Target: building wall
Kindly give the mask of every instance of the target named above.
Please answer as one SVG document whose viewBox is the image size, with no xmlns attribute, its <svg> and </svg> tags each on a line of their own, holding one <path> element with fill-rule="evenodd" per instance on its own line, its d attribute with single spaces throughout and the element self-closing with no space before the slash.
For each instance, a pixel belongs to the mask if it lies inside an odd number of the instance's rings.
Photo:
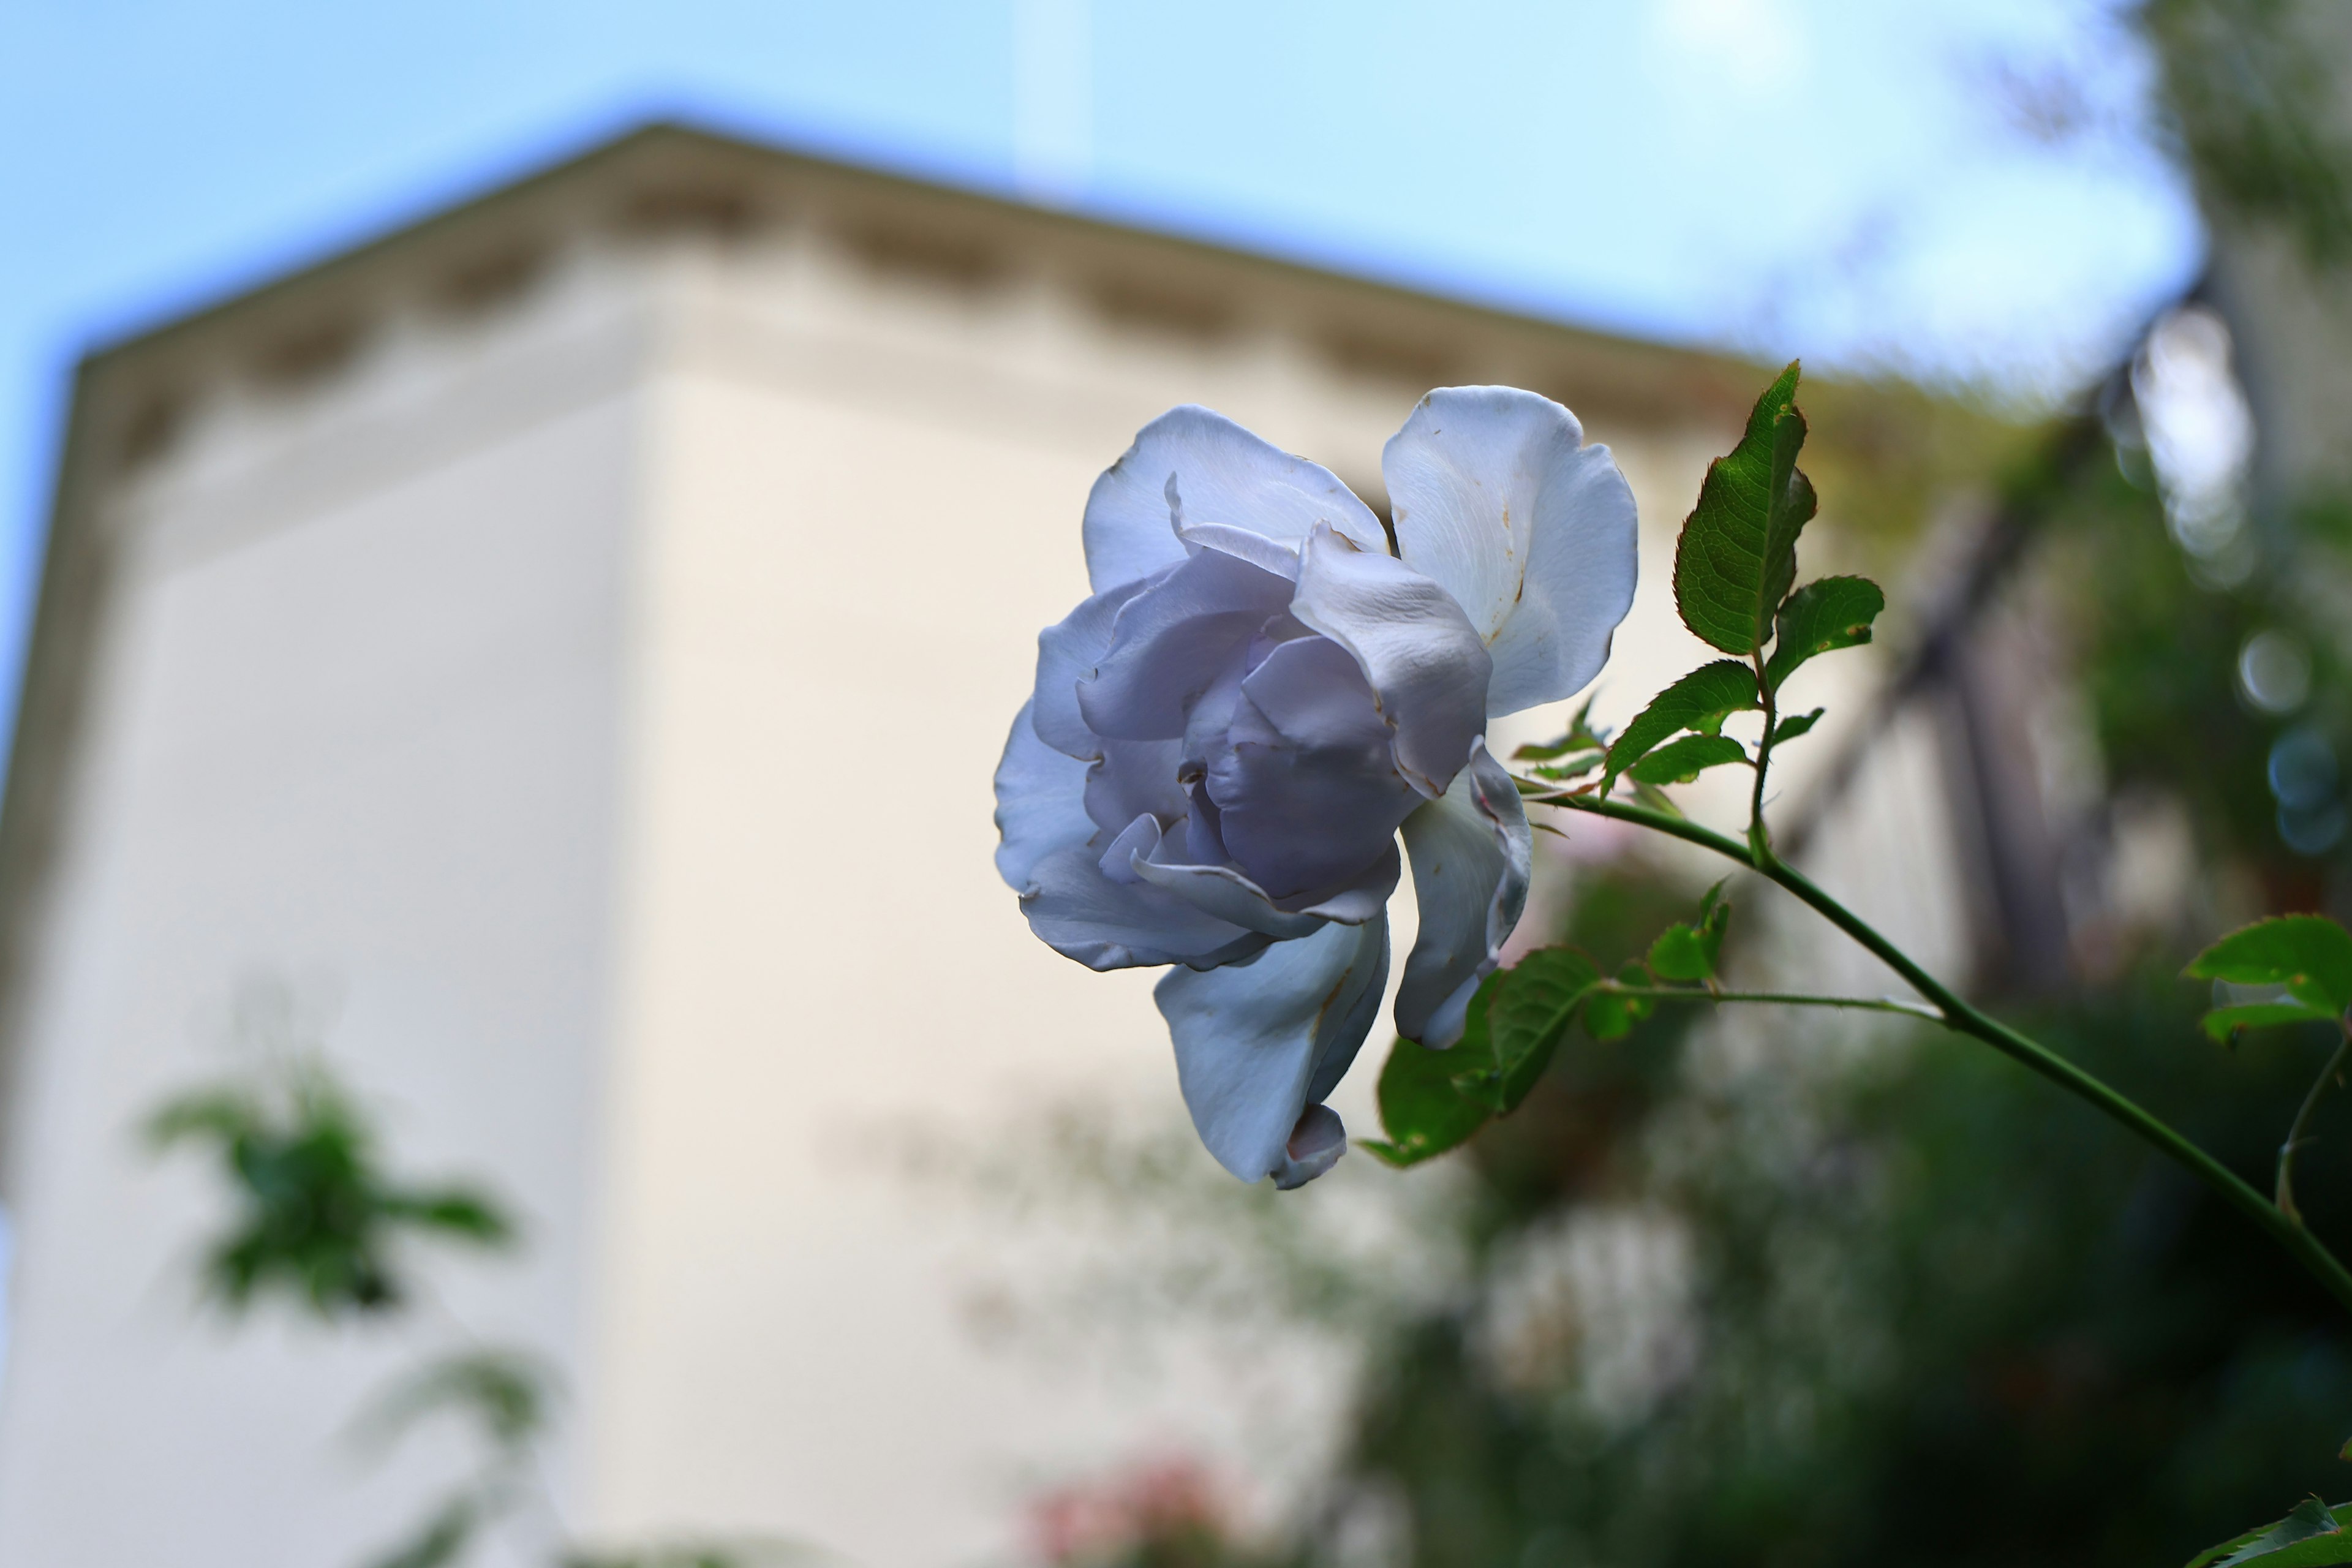
<svg viewBox="0 0 2352 1568">
<path fill-rule="evenodd" d="M 1168 310 L 1241 286 L 1216 276 L 1117 311 L 1042 217 L 1024 266 L 984 273 L 817 222 L 621 232 L 579 224 L 499 314 L 435 312 L 424 250 L 379 255 L 345 293 L 383 302 L 373 334 L 332 375 L 268 392 L 211 369 L 281 328 L 266 311 L 205 327 L 214 359 L 165 344 L 208 393 L 168 458 L 101 482 L 91 515 L 123 542 L 102 610 L 56 860 L 18 956 L 7 1179 L 19 1227 L 11 1360 L 0 1395 L 0 1563 L 310 1564 L 351 1559 L 415 1517 L 463 1459 L 432 1444 L 371 1468 L 339 1436 L 366 1393 L 452 1321 L 548 1355 L 572 1392 L 551 1478 L 570 1524 L 604 1538 L 740 1530 L 802 1537 L 884 1568 L 1017 1555 L 1024 1500 L 1044 1485 L 1168 1450 L 1203 1452 L 1276 1500 L 1315 1457 L 1265 1452 L 1262 1398 L 1306 1430 L 1347 1396 L 1340 1363 L 1244 1367 L 1180 1343 L 1148 1366 L 992 1355 L 964 1320 L 971 1259 L 1009 1256 L 1055 1221 L 1013 1225 L 908 1178 L 910 1154 L 1029 1135 L 1037 1106 L 1101 1103 L 1181 1126 L 1172 1065 L 1144 973 L 1093 976 L 1035 943 L 993 871 L 989 774 L 1032 673 L 1035 634 L 1085 594 L 1077 527 L 1087 487 L 1144 421 L 1176 401 L 1207 402 L 1378 496 L 1378 451 L 1423 387 L 1404 368 L 1335 356 L 1308 309 L 1365 314 L 1360 288 L 1283 273 L 1230 315 Z M 225 1020 L 245 976 L 278 974 L 353 1079 L 379 1099 L 404 1163 L 488 1177 L 530 1220 L 523 1265 L 434 1265 L 446 1300 L 415 1333 L 329 1335 L 275 1321 L 234 1336 L 189 1314 L 190 1246 L 213 1211 L 206 1173 L 147 1163 L 130 1129 L 163 1092 L 232 1064 Z M 1603 378 L 1587 433 L 1615 445 L 1643 510 L 1643 583 L 1599 705 L 1614 721 L 1710 654 L 1675 623 L 1667 580 L 1675 527 L 1742 405 L 1666 398 Z M 1526 379 L 1552 340 L 1486 322 L 1451 345 L 1446 379 Z M 1381 1035 L 1335 1103 L 1368 1131 Z M 1121 240 L 1181 282 L 1209 264 Z M 1555 711 L 1516 720 L 1502 743 L 1558 726 Z M 1351 1170 L 1358 1195 L 1402 1184 Z M 1286 1201 L 1335 1205 L 1336 1182 Z"/>
<path fill-rule="evenodd" d="M 559 309 L 488 363 L 431 365 L 430 346 L 390 354 L 371 381 L 320 405 L 227 411 L 177 465 L 121 497 L 107 520 L 123 540 L 85 733 L 87 752 L 27 1017 L 28 1072 L 15 1109 L 13 1336 L 0 1423 L 0 1563 L 309 1564 L 343 1561 L 405 1527 L 464 1458 L 432 1439 L 377 1468 L 354 1451 L 348 1428 L 365 1399 L 450 1327 L 572 1359 L 586 1277 L 593 1148 L 610 1007 L 624 576 L 645 402 L 625 374 L 638 354 L 625 318 L 564 319 Z M 530 1220 L 529 1259 L 519 1267 L 440 1266 L 409 1330 L 329 1334 L 271 1313 L 240 1333 L 194 1309 L 195 1244 L 217 1217 L 213 1175 L 184 1160 L 157 1167 L 136 1141 L 137 1121 L 168 1093 L 244 1067 L 287 1033 L 253 1014 L 254 987 L 289 999 L 295 1035 L 317 1033 L 372 1100 L 405 1164 L 488 1176 Z M 505 419 L 477 421 L 462 393 L 504 383 Z"/>
</svg>

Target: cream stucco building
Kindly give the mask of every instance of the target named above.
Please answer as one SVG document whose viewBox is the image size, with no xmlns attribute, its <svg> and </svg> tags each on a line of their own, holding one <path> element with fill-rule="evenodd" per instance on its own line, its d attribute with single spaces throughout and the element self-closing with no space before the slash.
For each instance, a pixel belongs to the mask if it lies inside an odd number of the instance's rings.
<svg viewBox="0 0 2352 1568">
<path fill-rule="evenodd" d="M 1018 1558 L 1023 1500 L 1044 1483 L 1171 1446 L 1250 1466 L 1246 1419 L 1212 1360 L 1121 1377 L 992 1354 L 966 1331 L 953 1274 L 984 1223 L 893 1171 L 894 1142 L 950 1126 L 982 1139 L 1021 1106 L 1072 1093 L 1179 1115 L 1149 974 L 1090 975 L 1033 941 L 992 870 L 989 776 L 1045 626 L 1084 594 L 1076 521 L 1090 480 L 1163 407 L 1201 401 L 1331 467 L 1379 504 L 1379 447 L 1430 384 L 1506 380 L 1560 397 L 1616 450 L 1643 508 L 1645 582 L 1601 703 L 1619 711 L 1705 656 L 1668 613 L 1663 565 L 1698 477 L 1762 382 L 1752 365 L 1592 335 L 669 129 L 657 129 L 90 360 L 79 387 L 0 844 L 0 1187 L 17 1236 L 0 1426 L 0 1563 L 309 1568 L 354 1561 L 411 1520 L 457 1462 L 446 1443 L 363 1465 L 344 1430 L 367 1392 L 448 1328 L 537 1347 L 571 1390 L 549 1480 L 570 1529 L 620 1538 L 682 1529 L 788 1533 L 887 1568 Z M 382 1112 L 402 1165 L 483 1176 L 530 1220 L 521 1263 L 434 1262 L 439 1304 L 407 1329 L 334 1334 L 275 1315 L 238 1332 L 191 1309 L 191 1251 L 215 1201 L 203 1172 L 146 1158 L 131 1129 L 161 1095 L 232 1066 L 234 998 L 270 976 Z M 1928 405 L 1827 393 L 1822 461 L 1919 445 Z M 1337 1103 L 1361 1131 L 1382 1036 Z M 1300 1375 L 1297 1401 L 1337 1399 L 1328 1377 Z M 1937 809 L 1898 783 L 1889 809 Z"/>
</svg>

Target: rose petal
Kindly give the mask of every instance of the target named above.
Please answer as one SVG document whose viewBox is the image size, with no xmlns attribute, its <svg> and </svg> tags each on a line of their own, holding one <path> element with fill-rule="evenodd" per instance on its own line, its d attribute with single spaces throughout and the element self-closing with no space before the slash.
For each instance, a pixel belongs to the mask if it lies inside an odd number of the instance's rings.
<svg viewBox="0 0 2352 1568">
<path fill-rule="evenodd" d="M 1223 416 L 1194 405 L 1171 410 L 1142 428 L 1129 450 L 1097 479 L 1088 498 L 1083 526 L 1089 580 L 1098 592 L 1181 563 L 1188 553 L 1175 534 L 1168 483 L 1174 478 L 1183 520 L 1236 527 L 1285 544 L 1296 544 L 1320 521 L 1370 550 L 1386 552 L 1386 535 L 1378 520 L 1349 489 L 1324 468 L 1279 450 Z"/>
<path fill-rule="evenodd" d="M 1103 737 L 1134 740 L 1182 738 L 1192 708 L 1245 652 L 1261 626 L 1290 602 L 1292 583 L 1222 552 L 1203 551 L 1134 595 L 1118 612 L 1111 638 L 1091 678 L 1077 682 L 1076 702 L 1087 729 Z"/>
<path fill-rule="evenodd" d="M 1286 1141 L 1282 1160 L 1270 1173 L 1279 1190 L 1293 1190 L 1328 1172 L 1346 1152 L 1347 1145 L 1344 1126 L 1339 1117 L 1323 1103 L 1308 1103 Z"/>
<path fill-rule="evenodd" d="M 1114 883 L 1101 873 L 1098 853 L 1084 845 L 1055 849 L 1033 865 L 1020 900 L 1034 933 L 1056 951 L 1096 970 L 1176 963 L 1209 967 L 1244 958 L 1266 945 L 1268 937 L 1217 919 L 1195 904 L 1148 883 Z"/>
<path fill-rule="evenodd" d="M 994 819 L 1002 838 L 994 860 L 1003 879 L 1018 892 L 1026 888 L 1034 864 L 1056 849 L 1086 845 L 1097 829 L 1084 809 L 1087 765 L 1044 742 L 1033 725 L 1033 705 L 1025 703 L 1016 717 L 992 784 L 997 803 Z"/>
<path fill-rule="evenodd" d="M 1583 446 L 1581 427 L 1565 407 L 1533 394 L 1507 387 L 1458 387 L 1431 392 L 1384 449 L 1383 463 L 1402 561 L 1445 587 L 1460 602 L 1493 655 L 1494 673 L 1486 710 L 1496 716 L 1570 696 L 1591 682 L 1607 659 L 1612 635 L 1632 604 L 1636 575 L 1637 526 L 1632 493 L 1605 446 Z"/>
<path fill-rule="evenodd" d="M 1191 805 L 1177 777 L 1181 748 L 1175 741 L 1099 741 L 1103 757 L 1087 770 L 1084 788 L 1084 805 L 1093 825 L 1108 833 L 1118 833 L 1139 814 L 1150 813 L 1165 822 L 1186 816 Z"/>
<path fill-rule="evenodd" d="M 1293 616 L 1348 650 L 1356 659 L 1394 731 L 1396 763 L 1406 780 L 1428 798 L 1441 796 L 1467 757 L 1470 742 L 1484 730 L 1491 661 L 1476 630 L 1445 588 L 1387 555 L 1364 552 L 1330 530 L 1318 528 L 1305 546 Z"/>
<path fill-rule="evenodd" d="M 1076 683 L 1090 677 L 1108 647 L 1118 610 L 1157 578 L 1125 584 L 1085 600 L 1062 621 L 1040 633 L 1038 668 L 1032 701 L 1037 734 L 1049 745 L 1074 757 L 1090 761 L 1101 755 L 1100 739 L 1087 726 L 1077 704 Z"/>
<path fill-rule="evenodd" d="M 1224 742 L 1210 760 L 1206 785 L 1220 812 L 1223 842 L 1242 869 L 1276 899 L 1350 880 L 1376 858 L 1420 797 L 1397 771 L 1391 730 L 1352 655 L 1325 637 L 1314 636 L 1278 645 L 1244 680 Z"/>
<path fill-rule="evenodd" d="M 1450 1046 L 1462 1037 L 1469 1002 L 1481 981 L 1496 968 L 1501 949 L 1523 912 L 1530 876 L 1532 837 L 1517 788 L 1481 741 L 1447 795 L 1412 813 L 1402 832 L 1413 868 L 1421 926 L 1394 1004 L 1398 1032 L 1433 1049 Z"/>
<path fill-rule="evenodd" d="M 1301 1162 L 1286 1147 L 1300 1127 L 1313 1087 L 1343 1072 L 1369 1030 L 1387 973 L 1387 922 L 1381 919 L 1360 927 L 1330 926 L 1308 938 L 1274 944 L 1246 962 L 1203 973 L 1179 969 L 1160 982 L 1153 994 L 1171 1030 L 1182 1094 L 1202 1142 L 1224 1168 L 1246 1183 L 1310 1162 L 1322 1151 L 1319 1136 L 1308 1138 Z"/>
</svg>

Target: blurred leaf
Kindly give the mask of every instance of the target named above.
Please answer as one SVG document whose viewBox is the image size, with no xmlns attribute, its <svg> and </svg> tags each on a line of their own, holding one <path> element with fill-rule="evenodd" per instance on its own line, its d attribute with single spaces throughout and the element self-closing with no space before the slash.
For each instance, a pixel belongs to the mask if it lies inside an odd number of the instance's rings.
<svg viewBox="0 0 2352 1568">
<path fill-rule="evenodd" d="M 1729 902 L 1722 897 L 1726 882 L 1719 881 L 1706 893 L 1696 921 L 1669 926 L 1653 943 L 1646 957 L 1649 969 L 1659 979 L 1688 983 L 1703 982 L 1713 978 L 1730 910 Z"/>
<path fill-rule="evenodd" d="M 1570 782 L 1591 773 L 1602 764 L 1606 752 L 1600 751 L 1587 751 L 1573 755 L 1559 764 L 1538 765 L 1529 770 L 1536 777 L 1554 782 Z"/>
<path fill-rule="evenodd" d="M 1810 483 L 1794 464 L 1806 435 L 1805 420 L 1793 404 L 1801 370 L 1793 361 L 1757 402 L 1738 446 L 1709 467 L 1696 507 L 1684 524 L 1675 555 L 1674 582 L 1677 608 L 1685 625 L 1705 641 L 1727 654 L 1747 655 L 1764 645 L 1776 609 L 1794 581 L 1796 539 L 1817 504 Z"/>
<path fill-rule="evenodd" d="M 385 1393 L 361 1418 L 361 1433 L 370 1440 L 387 1443 L 397 1439 L 421 1418 L 444 1410 L 455 1410 L 476 1416 L 487 1436 L 500 1447 L 511 1450 L 521 1447 L 544 1429 L 550 1400 L 548 1373 L 529 1357 L 509 1351 L 486 1350 L 461 1353 L 429 1364 Z"/>
<path fill-rule="evenodd" d="M 1630 771 L 1631 776 L 1641 783 L 1661 785 L 1690 783 L 1709 767 L 1748 762 L 1746 747 L 1734 739 L 1718 735 L 1690 735 L 1666 744 L 1636 762 Z"/>
<path fill-rule="evenodd" d="M 425 1229 L 436 1230 L 484 1244 L 503 1244 L 514 1237 L 511 1223 L 488 1195 L 469 1189 L 454 1187 L 435 1191 L 387 1194 L 382 1205 L 387 1216 L 402 1219 Z"/>
<path fill-rule="evenodd" d="M 1885 609 L 1885 593 L 1873 582 L 1854 575 L 1818 579 L 1796 590 L 1780 607 L 1776 617 L 1777 636 L 1765 672 L 1766 686 L 1775 690 L 1796 668 L 1821 653 L 1868 644 L 1872 639 L 1872 622 Z"/>
<path fill-rule="evenodd" d="M 1681 817 L 1685 815 L 1675 802 L 1658 786 L 1643 780 L 1633 780 L 1633 790 L 1636 801 L 1646 807 L 1662 815 L 1673 817 Z"/>
<path fill-rule="evenodd" d="M 1559 741 L 1545 744 L 1525 744 L 1513 752 L 1513 759 L 1518 761 L 1549 761 L 1579 749 L 1601 749 L 1606 746 L 1606 732 L 1593 729 L 1589 722 L 1592 699 L 1589 697 L 1572 718 L 1565 734 Z"/>
<path fill-rule="evenodd" d="M 372 1135 L 358 1111 L 321 1064 L 303 1060 L 247 1083 L 208 1087 L 169 1100 L 143 1125 L 147 1139 L 159 1152 L 193 1142 L 210 1143 L 232 1194 L 233 1212 L 226 1229 L 206 1250 L 206 1288 L 232 1310 L 242 1310 L 270 1290 L 282 1290 L 320 1317 L 384 1310 L 403 1294 L 389 1253 L 399 1231 L 410 1227 L 492 1246 L 508 1241 L 513 1229 L 487 1197 L 460 1188 L 404 1190 L 383 1171 Z"/>
<path fill-rule="evenodd" d="M 1771 734 L 1772 743 L 1776 747 L 1808 732 L 1816 725 L 1824 713 L 1824 709 L 1817 708 L 1805 713 L 1783 717 L 1777 721 Z"/>
<path fill-rule="evenodd" d="M 1608 780 L 1613 779 L 1669 738 L 1685 730 L 1703 735 L 1715 735 L 1729 714 L 1759 707 L 1755 672 L 1737 660 L 1721 660 L 1691 671 L 1651 700 L 1608 750 Z"/>
<path fill-rule="evenodd" d="M 2228 1044 L 2232 1035 L 2240 1030 L 2306 1022 L 2330 1020 L 2336 1016 L 2324 1009 L 2291 1001 L 2231 1005 L 2209 1011 L 2200 1021 L 2208 1036 L 2218 1043 Z"/>
<path fill-rule="evenodd" d="M 2224 937 L 2202 952 L 2186 969 L 2187 975 L 2242 985 L 2283 986 L 2294 1002 L 2320 1010 L 2319 1016 L 2339 1016 L 2352 1007 L 2352 934 L 2331 920 L 2317 915 L 2294 915 L 2263 920 Z"/>
<path fill-rule="evenodd" d="M 483 1501 L 471 1494 L 462 1494 L 446 1502 L 432 1515 L 415 1536 L 385 1554 L 372 1560 L 368 1568 L 443 1568 L 457 1560 L 468 1546 L 484 1520 Z"/>
<path fill-rule="evenodd" d="M 2240 1564 L 2259 1561 L 2267 1568 L 2318 1568 L 2352 1563 L 2352 1533 L 2344 1527 L 2352 1521 L 2352 1504 L 2330 1507 L 2315 1497 L 2305 1499 L 2283 1521 L 2251 1531 L 2210 1549 L 2191 1561 L 2187 1568 L 2236 1568 Z"/>
<path fill-rule="evenodd" d="M 636 1548 L 566 1553 L 562 1568 L 756 1568 L 760 1565 L 810 1562 L 821 1554 L 799 1542 L 747 1541 L 715 1542 L 673 1542 Z"/>
</svg>

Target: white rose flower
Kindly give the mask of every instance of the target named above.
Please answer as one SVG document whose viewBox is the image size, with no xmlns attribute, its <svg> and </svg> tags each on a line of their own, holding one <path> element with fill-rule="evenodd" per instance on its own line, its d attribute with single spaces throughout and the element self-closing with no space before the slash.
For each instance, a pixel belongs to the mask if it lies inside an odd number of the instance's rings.
<svg viewBox="0 0 2352 1568">
<path fill-rule="evenodd" d="M 1324 1105 L 1372 1026 L 1389 972 L 1386 904 L 1400 878 L 1399 833 L 1412 861 L 1421 923 L 1393 1009 L 1400 1033 L 1433 1048 L 1452 1045 L 1526 901 L 1531 835 L 1512 781 L 1484 744 L 1490 719 L 1574 694 L 1598 673 L 1635 590 L 1637 521 L 1631 491 L 1610 457 L 1559 405 L 1516 388 L 1468 387 L 1431 392 L 1382 454 L 1395 535 L 1338 479 L 1202 407 L 1180 406 L 1152 422 L 1091 490 L 1082 529 L 1093 595 L 1041 637 L 1038 675 L 995 776 L 1000 868 L 1041 940 L 1094 969 L 1174 964 L 1154 993 L 1173 1036 L 1181 1089 L 1203 1144 L 1236 1177 L 1294 1187 L 1327 1171 L 1346 1148 L 1339 1119 Z"/>
</svg>

